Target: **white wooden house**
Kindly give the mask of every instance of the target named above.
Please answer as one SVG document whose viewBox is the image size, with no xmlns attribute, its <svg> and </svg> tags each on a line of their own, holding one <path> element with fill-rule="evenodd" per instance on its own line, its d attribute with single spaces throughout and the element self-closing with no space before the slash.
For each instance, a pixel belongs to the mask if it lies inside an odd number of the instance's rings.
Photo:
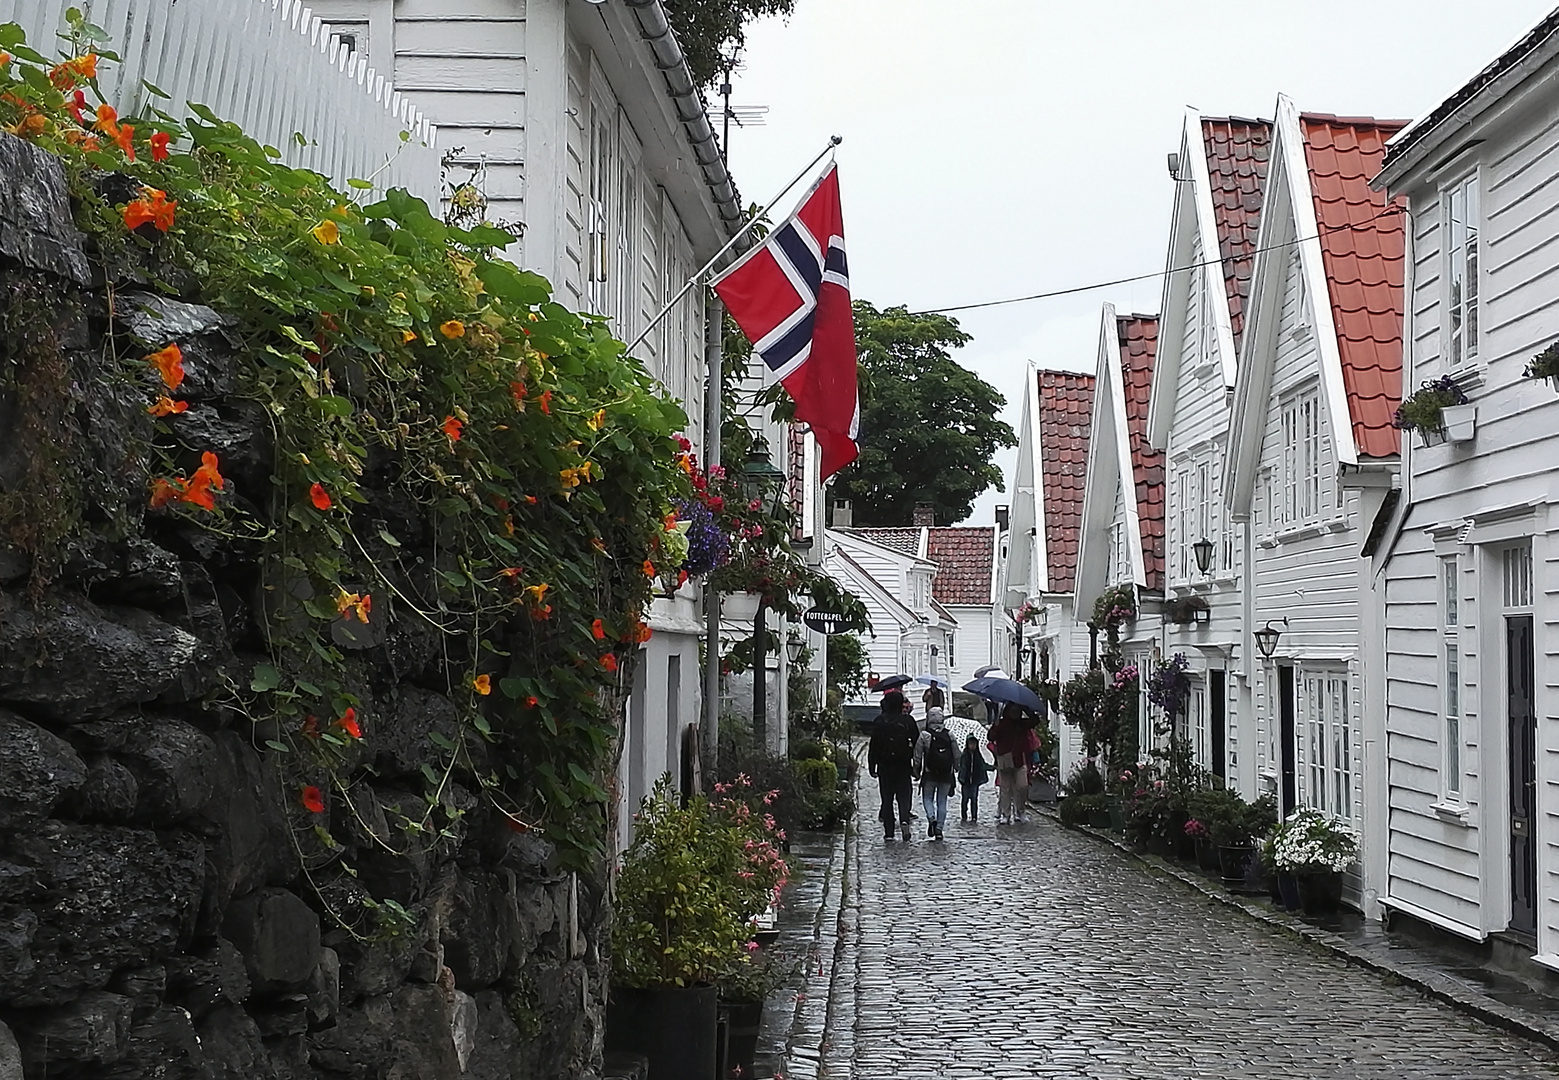
<svg viewBox="0 0 1559 1080">
<path fill-rule="evenodd" d="M 450 184 L 468 183 L 486 199 L 486 218 L 520 231 L 520 243 L 505 254 L 551 280 L 559 303 L 610 317 L 615 335 L 632 342 L 698 267 L 723 245 L 742 215 L 708 119 L 658 2 L 595 5 L 563 0 L 314 0 L 314 11 L 331 24 L 335 36 L 360 53 L 441 128 L 443 148 L 451 155 Z M 664 772 L 680 777 L 685 730 L 699 720 L 702 685 L 699 647 L 704 626 L 698 590 L 691 585 L 653 603 L 649 621 L 654 633 L 637 668 L 621 765 L 623 842 L 632 808 Z M 689 438 L 703 446 L 704 290 L 694 289 L 634 352 L 687 409 Z"/>
<path fill-rule="evenodd" d="M 1381 887 L 1374 855 L 1383 849 L 1384 829 L 1369 797 L 1384 775 L 1381 605 L 1365 554 L 1390 506 L 1401 438 L 1391 423 L 1401 387 L 1402 214 L 1368 185 L 1384 157 L 1385 142 L 1402 123 L 1298 113 L 1289 99 L 1279 97 L 1273 128 L 1271 158 L 1234 395 L 1224 495 L 1233 517 L 1244 520 L 1245 626 L 1240 645 L 1254 650 L 1254 633 L 1268 627 L 1280 633 L 1270 656 L 1251 655 L 1254 714 L 1255 762 L 1264 788 L 1278 793 L 1283 807 L 1314 806 L 1360 830 L 1365 846 L 1365 880 L 1351 879 L 1350 899 L 1369 910 Z"/>
<path fill-rule="evenodd" d="M 993 526 L 922 527 L 919 552 L 937 565 L 932 585 L 932 597 L 957 623 L 950 633 L 945 653 L 939 658 L 938 671 L 955 689 L 974 679 L 976 670 L 988 665 L 1006 666 L 1011 660 L 1011 622 L 999 600 L 1002 530 Z"/>
<path fill-rule="evenodd" d="M 1070 371 L 1030 370 L 1026 376 L 1010 520 L 1009 547 L 1005 563 L 1002 594 L 1005 607 L 1015 616 L 1025 613 L 1020 621 L 1019 657 L 1025 674 L 1033 668 L 1062 683 L 1089 667 L 1091 642 L 1087 625 L 1092 611 L 1077 612 L 1074 592 L 1095 386 L 1094 376 Z M 1058 764 L 1061 778 L 1082 758 L 1082 744 L 1076 730 L 1053 716 L 1050 723 L 1059 736 Z"/>
<path fill-rule="evenodd" d="M 1160 652 L 1164 571 L 1164 455 L 1147 444 L 1146 435 L 1149 390 L 1153 374 L 1158 319 L 1153 316 L 1119 316 L 1108 302 L 1102 308 L 1074 595 L 1079 618 L 1091 617 L 1097 601 L 1111 587 L 1131 585 L 1137 600 L 1137 616 L 1118 630 L 1123 664 L 1136 667 L 1144 677 Z M 1138 706 L 1138 738 L 1141 751 L 1152 744 L 1154 734 L 1144 694 Z M 1204 717 L 1202 726 L 1178 733 L 1191 740 L 1200 760 L 1207 761 L 1211 749 Z"/>
<path fill-rule="evenodd" d="M 1147 423 L 1148 440 L 1165 454 L 1164 596 L 1170 610 L 1163 627 L 1162 657 L 1185 656 L 1193 684 L 1185 723 L 1207 768 L 1248 799 L 1258 795 L 1254 732 L 1243 723 L 1252 715 L 1249 679 L 1250 654 L 1244 630 L 1243 523 L 1233 519 L 1221 497 L 1233 395 L 1268 166 L 1271 124 L 1264 120 L 1202 116 L 1191 110 L 1185 118 L 1173 176 L 1175 186 L 1165 282 Z M 1199 567 L 1196 545 L 1206 540 L 1207 569 Z"/>
<path fill-rule="evenodd" d="M 1407 385 L 1450 375 L 1471 399 L 1476 422 L 1464 441 L 1404 447 L 1402 502 L 1394 528 L 1377 553 L 1385 589 L 1389 858 L 1381 901 L 1396 915 L 1406 914 L 1462 937 L 1501 945 L 1544 968 L 1559 969 L 1559 438 L 1559 396 L 1548 382 L 1522 376 L 1528 360 L 1559 338 L 1559 303 L 1553 222 L 1559 202 L 1553 179 L 1559 168 L 1559 15 L 1557 11 L 1426 116 L 1393 139 L 1377 182 L 1409 202 Z"/>
</svg>

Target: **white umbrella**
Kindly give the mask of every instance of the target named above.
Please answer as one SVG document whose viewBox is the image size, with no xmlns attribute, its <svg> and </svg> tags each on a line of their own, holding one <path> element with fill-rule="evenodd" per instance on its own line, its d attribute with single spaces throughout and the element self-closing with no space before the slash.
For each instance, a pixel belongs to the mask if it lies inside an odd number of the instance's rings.
<svg viewBox="0 0 1559 1080">
<path fill-rule="evenodd" d="M 998 665 L 988 665 L 977 669 L 974 673 L 975 679 L 987 677 L 1006 679 L 1012 678 Z"/>
</svg>

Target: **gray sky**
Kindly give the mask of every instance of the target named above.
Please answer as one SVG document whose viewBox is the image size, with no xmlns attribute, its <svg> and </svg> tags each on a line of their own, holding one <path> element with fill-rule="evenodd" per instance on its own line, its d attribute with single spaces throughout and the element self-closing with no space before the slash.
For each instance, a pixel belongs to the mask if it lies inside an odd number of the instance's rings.
<svg viewBox="0 0 1559 1080">
<path fill-rule="evenodd" d="M 1303 111 L 1410 118 L 1428 111 L 1550 11 L 1556 0 L 1310 0 L 1282 3 L 1191 0 L 1097 0 L 1091 3 L 1011 0 L 797 0 L 795 17 L 756 24 L 732 103 L 770 106 L 767 126 L 733 131 L 729 162 L 747 203 L 767 200 L 837 132 L 846 138 L 838 153 L 853 296 L 881 305 L 908 304 L 912 310 L 1040 292 L 1163 269 L 1172 191 L 1164 157 L 1178 147 L 1182 113 L 1188 104 L 1210 114 L 1268 118 L 1281 91 Z M 1158 312 L 1160 280 L 956 316 L 975 340 L 957 356 L 1008 398 L 1006 418 L 1016 431 L 1025 365 L 1093 370 L 1101 304 L 1109 300 L 1120 312 Z M 1009 493 L 983 495 L 969 523 L 984 524 Z M 1010 478 L 1014 453 L 997 458 Z"/>
</svg>

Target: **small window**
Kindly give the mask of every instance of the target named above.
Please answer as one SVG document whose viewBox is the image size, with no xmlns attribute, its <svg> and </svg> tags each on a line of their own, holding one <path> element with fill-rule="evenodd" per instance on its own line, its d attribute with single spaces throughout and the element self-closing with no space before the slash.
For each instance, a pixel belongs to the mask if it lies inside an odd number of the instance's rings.
<svg viewBox="0 0 1559 1080">
<path fill-rule="evenodd" d="M 1282 407 L 1281 420 L 1282 443 L 1280 464 L 1282 472 L 1280 504 L 1274 508 L 1274 524 L 1292 525 L 1316 519 L 1331 504 L 1330 491 L 1322 483 L 1326 450 L 1318 392 L 1311 391 L 1291 397 Z"/>
<path fill-rule="evenodd" d="M 1460 679 L 1458 571 L 1458 559 L 1453 556 L 1441 559 L 1442 663 L 1444 721 L 1443 774 L 1442 791 L 1447 801 L 1459 803 L 1461 791 Z"/>
<path fill-rule="evenodd" d="M 1449 363 L 1454 367 L 1474 360 L 1478 354 L 1479 320 L 1479 229 L 1481 215 L 1478 177 L 1474 173 L 1444 192 L 1442 203 L 1445 223 L 1447 338 Z"/>
</svg>

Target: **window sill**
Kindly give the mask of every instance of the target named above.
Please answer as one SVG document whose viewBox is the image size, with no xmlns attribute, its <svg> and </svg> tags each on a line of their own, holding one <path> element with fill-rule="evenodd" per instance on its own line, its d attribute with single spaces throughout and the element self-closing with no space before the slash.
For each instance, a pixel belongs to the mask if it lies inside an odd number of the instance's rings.
<svg viewBox="0 0 1559 1080">
<path fill-rule="evenodd" d="M 1487 378 L 1488 366 L 1487 362 L 1476 360 L 1459 368 L 1450 369 L 1447 373 L 1465 393 L 1482 387 L 1485 383 Z"/>
<path fill-rule="evenodd" d="M 1470 827 L 1470 808 L 1466 805 L 1447 802 L 1436 802 L 1430 807 L 1441 820 L 1464 827 Z"/>
<path fill-rule="evenodd" d="M 1259 540 L 1258 544 L 1265 547 L 1323 536 L 1344 531 L 1348 528 L 1348 518 L 1346 514 L 1339 514 L 1326 519 L 1308 522 L 1266 535 Z"/>
</svg>

